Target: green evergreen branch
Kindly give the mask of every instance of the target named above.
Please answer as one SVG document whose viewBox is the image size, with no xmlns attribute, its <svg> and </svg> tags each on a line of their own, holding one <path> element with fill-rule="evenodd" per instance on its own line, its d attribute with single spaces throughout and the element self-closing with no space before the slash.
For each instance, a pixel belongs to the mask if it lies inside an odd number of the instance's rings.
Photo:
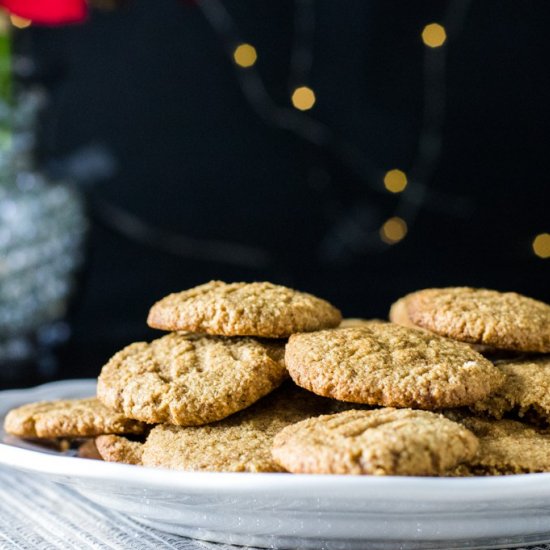
<svg viewBox="0 0 550 550">
<path fill-rule="evenodd" d="M 0 125 L 0 150 L 5 151 L 11 144 L 11 140 L 12 128 L 10 111 L 12 106 L 12 74 L 11 51 L 11 34 L 9 28 L 0 28 L 0 100 L 1 104 Z"/>
</svg>

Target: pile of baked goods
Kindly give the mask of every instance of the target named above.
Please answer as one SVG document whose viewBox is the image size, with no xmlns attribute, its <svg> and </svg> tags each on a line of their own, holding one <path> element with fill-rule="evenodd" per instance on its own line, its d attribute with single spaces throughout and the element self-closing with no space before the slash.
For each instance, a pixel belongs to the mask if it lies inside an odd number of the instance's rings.
<svg viewBox="0 0 550 550">
<path fill-rule="evenodd" d="M 163 298 L 150 309 L 148 325 L 169 333 L 149 343 L 133 343 L 114 355 L 100 372 L 96 397 L 28 404 L 11 411 L 5 419 L 5 431 L 18 437 L 79 442 L 81 455 L 114 462 L 193 471 L 449 476 L 492 475 L 550 471 L 550 354 L 550 323 L 550 305 L 517 294 L 461 287 L 422 290 L 403 297 L 390 308 L 390 321 L 342 319 L 339 310 L 316 296 L 269 283 L 226 283 L 215 281 Z"/>
</svg>

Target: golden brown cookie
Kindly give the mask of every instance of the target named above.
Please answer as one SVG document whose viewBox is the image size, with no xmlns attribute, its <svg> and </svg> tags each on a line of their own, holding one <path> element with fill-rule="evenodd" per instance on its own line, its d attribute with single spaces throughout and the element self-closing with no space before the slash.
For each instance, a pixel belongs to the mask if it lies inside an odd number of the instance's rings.
<svg viewBox="0 0 550 550">
<path fill-rule="evenodd" d="M 486 397 L 503 383 L 503 375 L 492 363 L 466 345 L 423 331 L 403 327 L 389 323 L 374 323 L 367 327 L 330 330 L 293 335 L 286 346 L 285 359 L 289 372 L 296 384 L 317 394 L 341 400 L 375 405 L 432 409 L 470 404 Z"/>
<path fill-rule="evenodd" d="M 451 421 L 440 415 L 425 411 L 387 408 L 368 411 L 353 410 L 333 415 L 328 415 L 306 420 L 283 429 L 275 438 L 273 448 L 273 458 L 289 471 L 295 473 L 322 474 L 420 475 L 440 475 L 474 456 L 478 446 L 477 438 L 461 425 Z"/>
<path fill-rule="evenodd" d="M 305 332 L 337 326 L 341 320 L 341 313 L 327 302 L 312 295 L 267 282 L 243 283 L 233 283 L 229 284 L 219 281 L 212 281 L 197 287 L 167 296 L 155 304 L 150 310 L 147 322 L 151 327 L 171 331 L 189 331 L 197 333 L 232 336 L 253 336 L 271 338 L 285 338 L 296 332 Z"/>
<path fill-rule="evenodd" d="M 393 303 L 390 309 L 389 318 L 391 322 L 404 326 L 411 328 L 420 328 L 413 324 L 408 315 L 406 301 L 408 297 L 403 297 Z"/>
<path fill-rule="evenodd" d="M 12 410 L 6 416 L 4 427 L 7 433 L 26 438 L 90 437 L 102 434 L 117 433 L 142 433 L 145 427 L 142 423 L 128 418 L 119 412 L 113 411 L 95 398 L 31 403 Z"/>
<path fill-rule="evenodd" d="M 392 304 L 389 315 L 390 321 L 397 324 L 411 328 L 415 328 L 419 330 L 427 330 L 415 324 L 411 321 L 408 315 L 406 301 L 408 297 L 404 297 Z M 502 350 L 497 350 L 495 347 L 478 344 L 473 344 L 469 344 L 477 352 L 493 356 L 498 353 L 502 353 Z"/>
<path fill-rule="evenodd" d="M 95 438 L 95 444 L 99 454 L 104 461 L 111 462 L 115 462 L 138 465 L 141 464 L 141 459 L 143 447 L 143 442 L 132 441 L 125 437 L 112 435 L 102 435 Z"/>
<path fill-rule="evenodd" d="M 144 466 L 161 467 L 173 469 L 235 472 L 275 472 L 284 470 L 271 457 L 271 446 L 275 435 L 286 426 L 304 419 L 331 411 L 333 404 L 332 400 L 322 398 L 296 387 L 290 382 L 245 410 L 215 423 L 197 427 L 178 427 L 166 425 L 156 426 L 149 435 L 143 448 L 142 462 Z"/>
<path fill-rule="evenodd" d="M 534 423 L 548 425 L 550 421 L 550 356 L 546 356 L 534 357 L 515 360 L 498 361 L 494 364 L 502 371 L 506 378 L 502 386 L 484 400 L 477 402 L 470 407 L 472 411 L 478 414 L 487 414 L 500 420 L 506 413 L 515 413 L 521 418 Z"/>
<path fill-rule="evenodd" d="M 338 328 L 359 328 L 366 325 L 370 325 L 370 323 L 383 323 L 384 321 L 377 319 L 350 318 L 343 319 Z"/>
<path fill-rule="evenodd" d="M 99 460 L 103 460 L 96 446 L 94 439 L 88 439 L 81 443 L 78 447 L 78 457 L 81 458 Z"/>
<path fill-rule="evenodd" d="M 251 338 L 230 338 L 171 333 L 150 343 L 135 343 L 115 354 L 103 368 L 98 380 L 97 396 L 108 406 L 132 418 L 151 423 L 168 423 L 178 425 L 199 425 L 219 420 L 247 407 L 280 385 L 287 376 L 283 358 L 283 344 L 275 341 L 261 341 Z"/>
<path fill-rule="evenodd" d="M 464 342 L 501 349 L 515 351 L 549 353 L 550 349 L 550 305 L 512 292 L 504 293 L 491 290 L 462 287 L 422 290 L 408 295 L 394 304 L 390 313 L 391 319 L 398 323 L 407 317 L 412 324 L 443 336 Z"/>
<path fill-rule="evenodd" d="M 389 316 L 389 320 L 394 323 L 403 326 L 420 330 L 427 330 L 415 324 L 411 321 L 408 315 L 406 301 L 408 297 L 403 297 L 391 305 Z M 493 347 L 474 344 L 469 344 L 474 350 L 480 353 L 492 353 L 496 351 Z"/>
<path fill-rule="evenodd" d="M 446 411 L 444 415 L 455 421 L 460 422 L 477 436 L 480 442 L 479 449 L 475 456 L 452 472 L 454 476 L 483 475 L 504 475 L 543 472 L 550 472 L 550 433 L 514 420 L 505 419 L 501 420 L 495 420 L 476 417 L 460 411 Z"/>
</svg>

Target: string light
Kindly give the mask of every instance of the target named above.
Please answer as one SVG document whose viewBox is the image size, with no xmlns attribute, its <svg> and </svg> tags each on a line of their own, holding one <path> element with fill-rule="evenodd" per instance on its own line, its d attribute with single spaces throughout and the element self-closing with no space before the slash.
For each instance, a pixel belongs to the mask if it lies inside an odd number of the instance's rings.
<svg viewBox="0 0 550 550">
<path fill-rule="evenodd" d="M 10 18 L 11 24 L 15 27 L 21 29 L 27 28 L 27 27 L 31 26 L 32 22 L 30 19 L 25 18 L 12 14 L 11 13 Z"/>
<path fill-rule="evenodd" d="M 304 111 L 308 110 L 312 108 L 316 102 L 316 97 L 314 91 L 310 88 L 306 86 L 302 86 L 295 89 L 291 97 L 292 103 L 295 108 L 299 110 Z"/>
<path fill-rule="evenodd" d="M 384 185 L 387 190 L 392 193 L 399 193 L 405 190 L 407 186 L 408 182 L 406 174 L 402 171 L 398 169 L 392 169 L 387 172 L 384 177 Z"/>
<path fill-rule="evenodd" d="M 394 244 L 402 240 L 406 236 L 407 232 L 407 224 L 402 218 L 398 217 L 392 217 L 386 221 L 383 225 L 380 230 L 380 236 L 382 240 L 388 244 Z"/>
<path fill-rule="evenodd" d="M 316 17 L 314 0 L 295 0 L 295 37 L 290 58 L 288 89 L 294 91 L 292 98 L 293 108 L 277 104 L 253 63 L 248 71 L 236 71 L 236 77 L 243 95 L 257 115 L 268 124 L 292 132 L 309 143 L 329 151 L 362 180 L 372 193 L 386 193 L 380 183 L 382 171 L 370 157 L 356 144 L 342 137 L 328 125 L 302 111 L 302 89 L 307 100 L 303 104 L 304 110 L 311 109 L 316 101 L 314 91 L 306 87 L 296 88 L 297 83 L 310 82 Z M 394 211 L 402 217 L 390 218 L 382 228 L 350 233 L 343 240 L 340 236 L 340 227 L 349 227 L 355 223 L 355 211 L 370 213 L 371 197 L 366 195 L 355 202 L 354 211 L 344 212 L 328 231 L 325 239 L 333 249 L 330 256 L 335 258 L 362 254 L 369 250 L 374 252 L 384 248 L 382 243 L 393 244 L 404 237 L 408 230 L 407 223 L 413 223 L 422 207 L 436 209 L 435 202 L 426 200 L 433 194 L 426 183 L 432 178 L 442 144 L 442 129 L 445 116 L 447 48 L 443 48 L 440 55 L 432 55 L 426 50 L 423 69 L 424 99 L 416 158 L 410 163 L 406 193 L 399 194 Z M 134 216 L 128 226 L 140 225 L 139 235 L 123 229 L 111 216 L 105 216 L 104 221 L 117 231 L 142 244 L 168 250 L 173 253 L 189 256 L 200 254 L 201 258 L 237 263 L 250 266 L 260 264 L 251 256 L 266 253 L 264 249 L 242 250 L 240 262 L 235 262 L 235 243 L 217 242 L 199 242 L 187 236 L 167 232 L 163 234 Z M 236 22 L 222 0 L 196 0 L 195 3 L 213 29 L 220 37 L 227 55 L 236 67 L 241 67 L 236 58 L 236 44 L 245 45 Z M 448 25 L 449 37 L 456 37 L 463 28 L 472 0 L 454 0 L 448 3 L 442 18 Z M 441 46 L 448 36 L 444 26 L 436 24 L 434 29 L 429 24 L 425 44 L 431 47 Z M 430 33 L 435 29 L 439 35 L 439 41 L 430 41 Z M 122 210 L 118 217 L 125 220 L 132 214 Z M 283 269 L 278 261 L 278 269 Z M 211 245 L 208 251 L 205 244 Z"/>
<path fill-rule="evenodd" d="M 422 39 L 425 45 L 432 48 L 437 48 L 441 46 L 446 42 L 447 36 L 445 28 L 441 25 L 437 23 L 432 23 L 425 26 L 422 32 Z"/>
<path fill-rule="evenodd" d="M 236 47 L 233 53 L 233 57 L 236 64 L 243 68 L 252 67 L 256 63 L 257 59 L 257 52 L 254 46 L 247 43 L 243 43 Z"/>
<path fill-rule="evenodd" d="M 532 246 L 534 253 L 539 257 L 545 259 L 550 257 L 550 234 L 546 233 L 542 233 L 537 235 L 533 241 Z"/>
</svg>

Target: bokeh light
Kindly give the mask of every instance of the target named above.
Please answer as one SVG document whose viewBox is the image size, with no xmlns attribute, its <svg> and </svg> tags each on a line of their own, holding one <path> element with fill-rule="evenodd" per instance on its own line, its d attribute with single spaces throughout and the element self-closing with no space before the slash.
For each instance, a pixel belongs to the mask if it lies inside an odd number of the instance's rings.
<svg viewBox="0 0 550 550">
<path fill-rule="evenodd" d="M 310 88 L 305 86 L 301 86 L 303 87 L 296 88 L 291 97 L 292 103 L 295 108 L 303 111 L 311 109 L 314 105 L 316 101 L 316 97 L 314 91 Z"/>
<path fill-rule="evenodd" d="M 383 225 L 380 230 L 380 236 L 383 241 L 389 244 L 393 244 L 399 242 L 406 236 L 407 232 L 407 224 L 402 218 L 398 217 L 392 217 L 386 221 Z"/>
<path fill-rule="evenodd" d="M 545 259 L 550 257 L 550 234 L 546 233 L 542 233 L 537 235 L 533 241 L 532 246 L 534 253 L 539 257 Z"/>
<path fill-rule="evenodd" d="M 392 169 L 387 172 L 384 177 L 384 182 L 385 188 L 389 191 L 393 193 L 399 193 L 403 191 L 406 187 L 408 182 L 406 174 L 402 171 L 398 169 Z"/>
<path fill-rule="evenodd" d="M 437 23 L 432 23 L 425 26 L 422 32 L 422 39 L 425 45 L 432 48 L 436 48 L 442 46 L 445 42 L 447 37 L 445 29 L 443 26 Z"/>
<path fill-rule="evenodd" d="M 22 29 L 31 26 L 32 22 L 31 20 L 12 14 L 11 13 L 10 18 L 11 24 L 17 28 Z"/>
<path fill-rule="evenodd" d="M 257 60 L 257 52 L 255 48 L 250 44 L 245 43 L 239 45 L 234 51 L 233 56 L 235 63 L 241 67 L 246 68 L 253 66 Z"/>
</svg>

